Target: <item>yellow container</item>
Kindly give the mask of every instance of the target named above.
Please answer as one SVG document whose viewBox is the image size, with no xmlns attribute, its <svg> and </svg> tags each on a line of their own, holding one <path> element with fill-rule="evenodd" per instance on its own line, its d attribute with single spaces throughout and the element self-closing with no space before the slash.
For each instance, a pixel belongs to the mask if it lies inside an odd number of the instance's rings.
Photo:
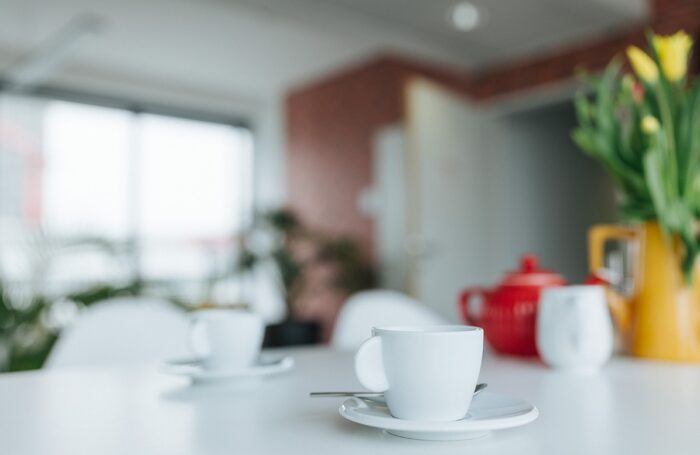
<svg viewBox="0 0 700 455">
<path fill-rule="evenodd" d="M 685 283 L 680 265 L 680 242 L 666 240 L 657 222 L 647 222 L 635 228 L 607 225 L 594 226 L 589 232 L 589 260 L 592 274 L 598 272 L 604 267 L 604 246 L 610 240 L 623 240 L 639 242 L 637 262 L 633 268 L 635 288 L 631 298 L 626 298 L 612 290 L 608 290 L 608 301 L 613 317 L 625 337 L 629 353 L 635 356 L 673 361 L 700 362 L 700 271 L 696 263 L 691 284 Z"/>
</svg>

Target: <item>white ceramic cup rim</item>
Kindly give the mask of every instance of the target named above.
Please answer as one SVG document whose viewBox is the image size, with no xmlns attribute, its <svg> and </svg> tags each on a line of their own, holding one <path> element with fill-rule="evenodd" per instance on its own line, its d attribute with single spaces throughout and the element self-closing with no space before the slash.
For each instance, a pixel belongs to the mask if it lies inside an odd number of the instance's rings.
<svg viewBox="0 0 700 455">
<path fill-rule="evenodd" d="M 542 290 L 542 298 L 553 296 L 553 298 L 571 296 L 575 297 L 592 296 L 604 296 L 605 287 L 601 285 L 573 285 L 569 286 L 553 287 Z"/>
<path fill-rule="evenodd" d="M 248 318 L 256 320 L 261 318 L 256 314 L 247 310 L 231 308 L 208 308 L 206 309 L 199 309 L 190 313 L 191 317 L 197 320 L 218 320 L 232 317 L 237 319 L 242 318 Z"/>
<path fill-rule="evenodd" d="M 463 325 L 430 325 L 426 326 L 418 325 L 402 325 L 400 326 L 381 326 L 373 327 L 372 332 L 375 335 L 399 335 L 446 336 L 455 336 L 482 332 L 483 330 L 479 327 Z"/>
</svg>

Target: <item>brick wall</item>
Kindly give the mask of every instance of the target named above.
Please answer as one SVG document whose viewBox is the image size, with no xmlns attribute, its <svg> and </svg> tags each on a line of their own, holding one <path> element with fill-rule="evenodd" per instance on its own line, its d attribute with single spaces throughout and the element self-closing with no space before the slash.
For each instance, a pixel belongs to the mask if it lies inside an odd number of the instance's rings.
<svg viewBox="0 0 700 455">
<path fill-rule="evenodd" d="M 452 69 L 438 68 L 391 55 L 382 56 L 291 91 L 286 98 L 287 157 L 288 169 L 288 202 L 310 225 L 333 234 L 350 236 L 359 240 L 367 252 L 372 253 L 372 222 L 357 209 L 357 197 L 372 181 L 371 157 L 373 136 L 380 128 L 401 121 L 403 117 L 403 86 L 406 79 L 418 75 L 432 79 L 473 99 L 484 100 L 569 79 L 577 68 L 600 69 L 630 44 L 645 46 L 644 30 L 650 26 L 659 33 L 670 33 L 682 28 L 698 37 L 700 33 L 700 0 L 653 0 L 651 24 L 636 25 L 547 55 L 530 56 L 470 75 Z M 693 66 L 699 67 L 697 57 Z"/>
<path fill-rule="evenodd" d="M 385 125 L 399 121 L 401 106 L 399 86 L 394 68 L 380 58 L 358 67 L 350 69 L 332 78 L 292 92 L 286 101 L 288 196 L 289 206 L 299 214 L 305 222 L 314 227 L 336 235 L 349 235 L 359 240 L 367 251 L 371 251 L 372 227 L 370 221 L 359 213 L 356 202 L 359 194 L 371 181 L 371 144 L 373 132 Z"/>
</svg>

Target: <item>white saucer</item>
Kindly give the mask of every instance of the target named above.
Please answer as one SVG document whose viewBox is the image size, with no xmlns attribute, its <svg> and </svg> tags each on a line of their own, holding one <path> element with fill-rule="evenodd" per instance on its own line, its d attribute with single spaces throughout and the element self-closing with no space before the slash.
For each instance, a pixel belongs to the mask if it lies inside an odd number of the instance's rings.
<svg viewBox="0 0 700 455">
<path fill-rule="evenodd" d="M 473 439 L 484 436 L 490 431 L 520 426 L 531 422 L 537 418 L 539 412 L 536 407 L 525 401 L 498 394 L 483 392 L 473 399 L 469 412 L 463 420 L 448 422 L 431 422 L 404 420 L 393 417 L 389 412 L 387 407 L 354 398 L 347 399 L 339 408 L 340 415 L 353 422 L 367 426 L 382 429 L 394 435 L 412 439 L 444 441 Z"/>
<path fill-rule="evenodd" d="M 169 374 L 189 377 L 196 382 L 245 379 L 247 378 L 271 376 L 285 372 L 294 367 L 294 359 L 291 357 L 284 357 L 271 361 L 261 360 L 258 364 L 244 369 L 228 370 L 211 370 L 204 368 L 200 359 L 179 359 L 166 361 L 163 366 L 162 371 Z"/>
</svg>

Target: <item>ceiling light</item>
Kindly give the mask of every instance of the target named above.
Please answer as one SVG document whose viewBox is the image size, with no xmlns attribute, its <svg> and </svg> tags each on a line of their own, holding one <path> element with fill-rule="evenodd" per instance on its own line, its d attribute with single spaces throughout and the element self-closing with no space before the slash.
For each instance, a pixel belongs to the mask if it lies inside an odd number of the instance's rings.
<svg viewBox="0 0 700 455">
<path fill-rule="evenodd" d="M 472 3 L 464 1 L 457 3 L 450 8 L 448 15 L 449 23 L 457 30 L 466 32 L 474 29 L 479 25 L 481 17 L 481 13 L 478 7 Z"/>
</svg>

